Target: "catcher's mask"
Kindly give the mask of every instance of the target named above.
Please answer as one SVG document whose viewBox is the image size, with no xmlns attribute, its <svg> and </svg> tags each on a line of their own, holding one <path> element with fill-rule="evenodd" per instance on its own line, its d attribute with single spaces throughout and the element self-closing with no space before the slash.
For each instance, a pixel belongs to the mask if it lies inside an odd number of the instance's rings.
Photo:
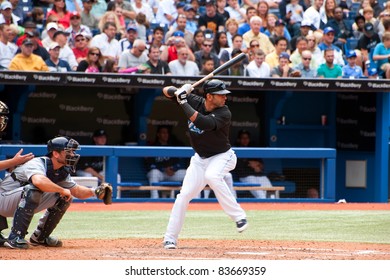
<svg viewBox="0 0 390 280">
<path fill-rule="evenodd" d="M 62 152 L 60 151 L 65 151 L 66 153 L 66 157 L 65 159 L 66 163 L 65 165 L 70 167 L 72 172 L 76 172 L 76 166 L 79 160 L 80 156 L 80 155 L 75 153 L 76 150 L 80 150 L 79 143 L 75 140 L 69 137 L 60 136 L 52 139 L 48 141 L 47 147 L 49 155 L 50 156 L 51 155 L 53 151 Z"/>
<path fill-rule="evenodd" d="M 8 118 L 7 115 L 9 114 L 9 110 L 7 105 L 1 101 L 0 102 L 0 132 L 5 130 L 6 127 L 8 122 Z"/>
</svg>

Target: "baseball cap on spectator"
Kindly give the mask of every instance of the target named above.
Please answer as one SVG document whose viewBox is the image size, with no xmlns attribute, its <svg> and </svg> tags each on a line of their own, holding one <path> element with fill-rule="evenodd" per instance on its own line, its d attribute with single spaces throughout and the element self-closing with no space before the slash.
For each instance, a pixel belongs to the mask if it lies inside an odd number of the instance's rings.
<svg viewBox="0 0 390 280">
<path fill-rule="evenodd" d="M 46 29 L 47 30 L 53 29 L 58 30 L 59 28 L 57 24 L 58 23 L 52 22 L 51 22 L 47 24 Z"/>
<path fill-rule="evenodd" d="M 58 47 L 60 47 L 60 46 L 57 42 L 54 42 L 50 43 L 50 44 L 48 48 L 46 49 L 51 50 L 52 50 Z"/>
<path fill-rule="evenodd" d="M 32 29 L 36 28 L 36 24 L 34 22 L 30 21 L 26 21 L 23 25 L 24 28 L 32 28 Z"/>
<path fill-rule="evenodd" d="M 127 32 L 132 30 L 133 31 L 137 31 L 137 28 L 135 24 L 131 23 L 130 22 L 127 26 L 126 30 Z"/>
<path fill-rule="evenodd" d="M 8 1 L 3 1 L 1 4 L 0 8 L 1 10 L 12 9 L 12 4 Z"/>
<path fill-rule="evenodd" d="M 347 58 L 357 57 L 356 52 L 354 50 L 350 50 L 346 55 Z"/>
<path fill-rule="evenodd" d="M 181 31 L 176 31 L 171 35 L 176 37 L 180 37 L 184 38 L 184 33 Z"/>
<path fill-rule="evenodd" d="M 28 38 L 27 38 L 22 41 L 22 45 L 26 45 L 25 46 L 29 45 L 33 45 L 34 44 L 32 40 Z"/>
<path fill-rule="evenodd" d="M 184 7 L 184 11 L 187 11 L 194 10 L 192 11 L 196 12 L 195 8 L 190 4 L 186 4 Z"/>
<path fill-rule="evenodd" d="M 81 36 L 87 39 L 88 40 L 90 40 L 92 38 L 91 35 L 84 31 L 82 32 L 80 32 L 75 35 L 75 38 L 79 37 L 80 36 Z"/>
<path fill-rule="evenodd" d="M 70 19 L 74 17 L 76 17 L 81 18 L 80 13 L 76 11 L 72 11 L 74 12 L 71 12 L 70 17 Z"/>
<path fill-rule="evenodd" d="M 103 129 L 97 129 L 99 130 L 95 130 L 93 134 L 93 137 L 106 136 L 107 136 L 107 134 L 105 130 Z"/>
<path fill-rule="evenodd" d="M 185 8 L 183 7 L 187 4 L 184 2 L 179 2 L 176 4 L 176 8 Z"/>
<path fill-rule="evenodd" d="M 24 33 L 28 36 L 27 37 L 31 38 L 32 37 L 38 37 L 40 36 L 38 31 L 36 30 L 32 31 L 28 31 Z"/>
<path fill-rule="evenodd" d="M 368 22 L 364 25 L 364 31 L 369 34 L 374 34 L 374 27 L 372 23 Z"/>
<path fill-rule="evenodd" d="M 369 68 L 368 71 L 368 76 L 374 76 L 378 74 L 378 72 L 376 68 Z"/>
<path fill-rule="evenodd" d="M 275 26 L 280 26 L 281 25 L 286 26 L 286 24 L 282 19 L 278 19 L 275 23 Z"/>
<path fill-rule="evenodd" d="M 326 27 L 323 32 L 325 34 L 327 34 L 331 32 L 335 33 L 335 30 L 331 27 Z"/>
<path fill-rule="evenodd" d="M 215 6 L 216 4 L 214 0 L 205 0 L 205 6 L 210 5 L 211 5 Z"/>
<path fill-rule="evenodd" d="M 279 59 L 284 58 L 290 60 L 290 56 L 287 52 L 283 52 L 279 55 Z"/>
<path fill-rule="evenodd" d="M 205 39 L 212 39 L 214 38 L 214 34 L 212 30 L 210 29 L 205 29 L 204 32 Z"/>
<path fill-rule="evenodd" d="M 304 26 L 311 27 L 311 23 L 306 19 L 305 19 L 301 21 L 301 27 L 306 27 Z"/>
</svg>

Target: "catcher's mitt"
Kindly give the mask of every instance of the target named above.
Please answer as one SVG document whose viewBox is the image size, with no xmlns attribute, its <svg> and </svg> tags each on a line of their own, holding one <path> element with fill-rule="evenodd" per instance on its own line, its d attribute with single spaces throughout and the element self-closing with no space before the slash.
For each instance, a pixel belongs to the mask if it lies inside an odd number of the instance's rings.
<svg viewBox="0 0 390 280">
<path fill-rule="evenodd" d="M 107 183 L 103 183 L 99 185 L 95 190 L 96 197 L 101 200 L 103 200 L 104 204 L 108 205 L 111 204 L 112 204 L 112 194 L 113 190 L 111 184 Z"/>
</svg>

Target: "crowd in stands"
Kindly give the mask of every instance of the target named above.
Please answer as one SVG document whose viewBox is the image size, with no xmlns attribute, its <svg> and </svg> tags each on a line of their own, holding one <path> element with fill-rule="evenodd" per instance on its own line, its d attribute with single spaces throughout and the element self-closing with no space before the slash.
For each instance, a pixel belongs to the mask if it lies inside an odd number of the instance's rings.
<svg viewBox="0 0 390 280">
<path fill-rule="evenodd" d="M 65 72 L 72 71 L 93 73 L 104 72 L 129 74 L 134 73 L 185 75 L 189 76 L 206 75 L 222 64 L 240 53 L 247 53 L 247 58 L 242 63 L 234 65 L 223 74 L 228 75 L 253 77 L 366 78 L 390 78 L 390 2 L 370 0 L 179 0 L 10 0 L 2 0 L 0 7 L 0 70 Z"/>
</svg>

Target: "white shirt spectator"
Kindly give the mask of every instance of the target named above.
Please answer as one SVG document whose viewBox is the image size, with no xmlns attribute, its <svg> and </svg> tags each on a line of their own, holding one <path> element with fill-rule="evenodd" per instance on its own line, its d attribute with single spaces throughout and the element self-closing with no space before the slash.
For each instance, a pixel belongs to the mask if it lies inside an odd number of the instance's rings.
<svg viewBox="0 0 390 280">
<path fill-rule="evenodd" d="M 178 15 L 177 10 L 175 6 L 175 1 L 173 0 L 162 0 L 159 4 L 158 9 L 156 15 L 156 22 L 163 24 L 172 25 L 176 19 Z M 171 21 L 166 18 L 165 15 L 169 15 L 173 16 Z"/>
<path fill-rule="evenodd" d="M 303 16 L 303 20 L 304 20 L 308 21 L 311 25 L 315 26 L 316 29 L 319 29 L 320 27 L 320 21 L 321 23 L 320 15 L 319 11 L 318 11 L 312 6 L 311 6 L 304 12 Z"/>
<path fill-rule="evenodd" d="M 270 67 L 266 62 L 262 62 L 262 63 L 259 68 L 254 60 L 248 64 L 247 69 L 246 67 L 249 77 L 264 78 L 270 77 L 270 71 L 271 71 Z"/>
<path fill-rule="evenodd" d="M 154 19 L 154 15 L 153 11 L 151 7 L 148 3 L 142 2 L 142 4 L 141 8 L 138 8 L 135 3 L 132 2 L 131 4 L 136 14 L 141 13 L 145 14 L 146 18 L 150 21 L 152 21 Z"/>
<path fill-rule="evenodd" d="M 103 56 L 109 56 L 119 58 L 121 54 L 121 48 L 119 43 L 117 39 L 112 39 L 109 43 L 108 38 L 108 37 L 104 32 L 93 37 L 92 41 L 91 39 L 90 47 L 96 47 L 100 49 Z"/>
<path fill-rule="evenodd" d="M 78 64 L 74 54 L 71 48 L 67 45 L 66 45 L 60 49 L 60 51 L 59 58 L 68 62 L 71 68 L 74 69 L 78 66 Z"/>
<path fill-rule="evenodd" d="M 135 67 L 140 65 L 144 63 L 148 60 L 148 57 L 146 53 L 148 51 L 144 51 L 141 56 L 137 57 L 132 54 L 131 52 L 132 51 L 128 49 L 124 51 L 123 52 L 119 58 L 118 67 L 121 69 L 126 69 L 131 67 Z"/>
<path fill-rule="evenodd" d="M 199 75 L 199 69 L 196 63 L 192 61 L 189 61 L 187 60 L 185 65 L 181 64 L 178 59 L 171 61 L 168 65 L 171 71 L 172 75 L 185 76 L 195 76 Z"/>
<path fill-rule="evenodd" d="M 14 44 L 9 42 L 6 44 L 0 41 L 0 69 L 5 68 L 7 70 L 11 61 L 15 55 L 17 51 L 18 47 Z"/>
</svg>

